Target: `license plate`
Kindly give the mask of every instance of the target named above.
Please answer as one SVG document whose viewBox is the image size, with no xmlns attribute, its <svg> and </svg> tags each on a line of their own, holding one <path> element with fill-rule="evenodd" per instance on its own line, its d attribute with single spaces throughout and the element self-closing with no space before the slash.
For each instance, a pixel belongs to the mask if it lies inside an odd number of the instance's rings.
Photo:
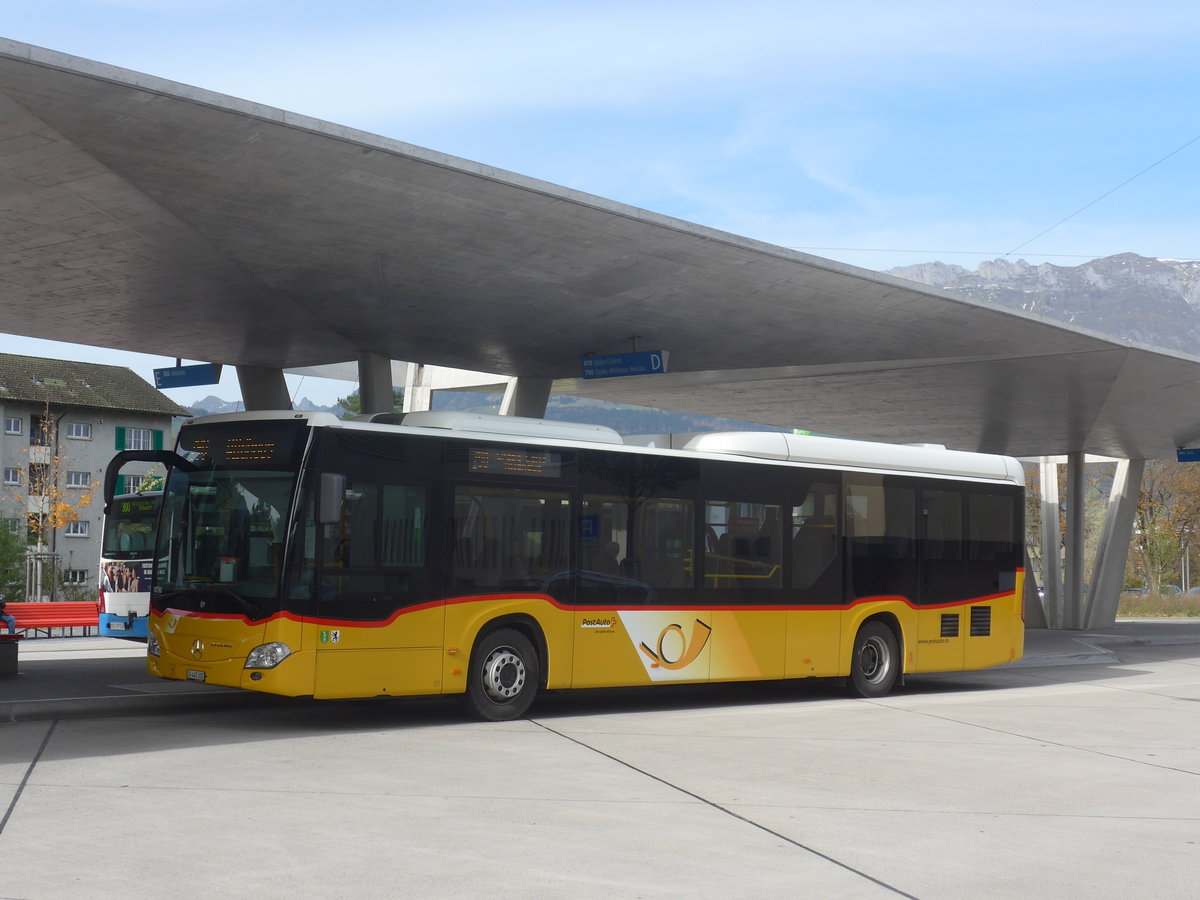
<svg viewBox="0 0 1200 900">
<path fill-rule="evenodd" d="M 187 680 L 202 682 L 206 681 L 206 671 L 187 669 L 186 676 Z"/>
</svg>

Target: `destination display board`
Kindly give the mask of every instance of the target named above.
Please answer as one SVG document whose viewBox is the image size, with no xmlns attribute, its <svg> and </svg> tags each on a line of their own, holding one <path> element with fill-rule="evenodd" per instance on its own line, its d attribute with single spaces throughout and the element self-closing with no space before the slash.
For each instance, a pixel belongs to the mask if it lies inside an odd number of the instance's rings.
<svg viewBox="0 0 1200 900">
<path fill-rule="evenodd" d="M 469 449 L 468 468 L 471 473 L 505 474 L 557 478 L 561 476 L 561 454 L 545 451 L 537 451 L 518 448 L 484 447 L 473 447 Z"/>
</svg>

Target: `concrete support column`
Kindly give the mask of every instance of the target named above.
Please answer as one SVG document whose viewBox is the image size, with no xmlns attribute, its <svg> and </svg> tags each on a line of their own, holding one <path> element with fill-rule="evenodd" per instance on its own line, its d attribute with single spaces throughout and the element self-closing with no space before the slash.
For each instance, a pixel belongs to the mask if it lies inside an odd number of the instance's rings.
<svg viewBox="0 0 1200 900">
<path fill-rule="evenodd" d="M 403 412 L 429 411 L 432 407 L 432 388 L 429 382 L 429 373 L 426 366 L 415 363 L 408 363 L 404 393 Z"/>
<path fill-rule="evenodd" d="M 1079 629 L 1084 627 L 1084 542 L 1085 530 L 1084 499 L 1084 453 L 1078 451 L 1067 454 L 1067 479 L 1064 594 L 1063 615 L 1063 627 L 1067 629 Z"/>
<path fill-rule="evenodd" d="M 1043 459 L 1039 465 L 1039 479 L 1041 506 L 1041 524 L 1044 605 L 1046 625 L 1050 628 L 1063 628 L 1062 601 L 1062 581 L 1059 507 L 1058 470 L 1056 462 Z"/>
<path fill-rule="evenodd" d="M 553 381 L 549 378 L 536 378 L 516 377 L 508 384 L 500 411 L 501 415 L 541 418 L 545 416 Z"/>
<path fill-rule="evenodd" d="M 1109 499 L 1103 531 L 1098 550 L 1088 597 L 1083 627 L 1094 628 L 1110 626 L 1115 622 L 1145 465 L 1144 458 L 1118 461 Z"/>
<path fill-rule="evenodd" d="M 292 406 L 282 368 L 272 368 L 238 365 L 236 370 L 244 406 L 246 410 L 291 410 Z"/>
<path fill-rule="evenodd" d="M 390 413 L 394 411 L 393 387 L 391 377 L 391 362 L 389 358 L 373 352 L 361 352 L 358 356 L 358 367 L 361 414 Z"/>
<path fill-rule="evenodd" d="M 1045 609 L 1037 594 L 1035 582 L 1032 576 L 1033 569 L 1028 551 L 1026 550 L 1024 563 L 1027 576 L 1025 580 L 1022 601 L 1023 618 L 1027 628 L 1044 629 L 1048 628 L 1048 624 Z"/>
</svg>

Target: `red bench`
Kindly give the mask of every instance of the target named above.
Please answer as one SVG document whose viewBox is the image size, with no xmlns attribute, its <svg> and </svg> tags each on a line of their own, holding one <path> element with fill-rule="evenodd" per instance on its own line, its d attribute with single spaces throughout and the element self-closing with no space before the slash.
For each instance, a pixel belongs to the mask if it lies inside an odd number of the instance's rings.
<svg viewBox="0 0 1200 900">
<path fill-rule="evenodd" d="M 95 601 L 75 601 L 47 602 L 32 601 L 28 602 L 10 602 L 6 604 L 5 612 L 14 617 L 16 629 L 32 632 L 35 637 L 39 631 L 44 631 L 49 637 L 52 629 L 68 628 L 72 635 L 75 627 L 82 627 L 86 636 L 93 629 L 98 629 L 99 619 L 99 603 Z"/>
</svg>

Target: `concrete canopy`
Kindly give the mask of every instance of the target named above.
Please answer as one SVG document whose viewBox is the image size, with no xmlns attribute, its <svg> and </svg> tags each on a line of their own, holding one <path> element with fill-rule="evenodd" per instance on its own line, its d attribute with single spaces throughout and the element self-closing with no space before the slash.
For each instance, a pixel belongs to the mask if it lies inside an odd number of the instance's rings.
<svg viewBox="0 0 1200 900">
<path fill-rule="evenodd" d="M 556 390 L 886 441 L 935 441 L 963 449 L 1030 455 L 1078 451 L 1137 458 L 1161 458 L 1200 438 L 1200 360 L 1118 342 L 925 289 L 915 284 L 648 212 L 375 135 L 19 43 L 0 40 L 0 313 L 10 333 L 269 369 L 354 360 L 361 353 L 522 377 L 559 379 Z M 671 374 L 584 382 L 575 379 L 583 354 L 627 351 L 635 334 L 644 349 L 669 349 Z"/>
</svg>

